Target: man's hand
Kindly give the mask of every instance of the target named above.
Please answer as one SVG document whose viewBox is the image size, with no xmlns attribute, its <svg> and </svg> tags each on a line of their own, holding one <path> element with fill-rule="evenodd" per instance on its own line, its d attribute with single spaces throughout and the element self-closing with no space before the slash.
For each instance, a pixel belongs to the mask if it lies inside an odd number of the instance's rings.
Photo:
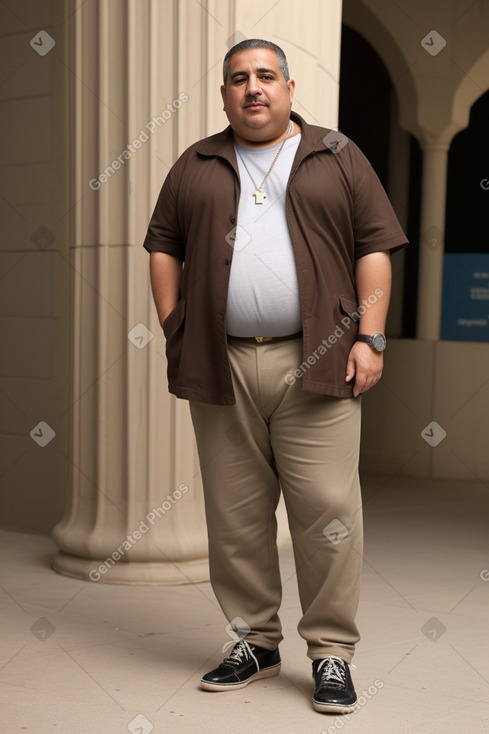
<svg viewBox="0 0 489 734">
<path fill-rule="evenodd" d="M 347 367 L 345 380 L 350 383 L 354 378 L 353 395 L 355 397 L 367 391 L 380 380 L 383 369 L 383 353 L 376 352 L 370 345 L 364 342 L 355 342 L 350 352 Z"/>
</svg>

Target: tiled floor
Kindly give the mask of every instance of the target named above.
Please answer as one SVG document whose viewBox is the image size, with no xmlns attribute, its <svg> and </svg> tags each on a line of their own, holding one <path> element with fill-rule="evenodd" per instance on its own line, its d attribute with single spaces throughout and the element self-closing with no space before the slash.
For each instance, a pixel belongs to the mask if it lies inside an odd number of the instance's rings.
<svg viewBox="0 0 489 734">
<path fill-rule="evenodd" d="M 14 732 L 80 734 L 158 733 L 229 734 L 334 734 L 338 733 L 437 734 L 489 732 L 489 579 L 489 546 L 488 487 L 483 484 L 383 478 L 364 479 L 366 533 L 364 579 L 358 620 L 362 635 L 352 672 L 361 703 L 354 714 L 344 718 L 314 712 L 311 706 L 312 680 L 304 643 L 296 632 L 299 610 L 291 551 L 282 551 L 284 590 L 282 613 L 285 639 L 282 645 L 282 674 L 232 693 L 208 693 L 198 690 L 199 677 L 221 659 L 221 646 L 227 639 L 224 622 L 209 584 L 169 587 L 125 587 L 81 582 L 54 574 L 49 566 L 55 547 L 48 538 L 7 532 L 0 533 L 1 652 L 0 656 L 1 734 Z"/>
</svg>

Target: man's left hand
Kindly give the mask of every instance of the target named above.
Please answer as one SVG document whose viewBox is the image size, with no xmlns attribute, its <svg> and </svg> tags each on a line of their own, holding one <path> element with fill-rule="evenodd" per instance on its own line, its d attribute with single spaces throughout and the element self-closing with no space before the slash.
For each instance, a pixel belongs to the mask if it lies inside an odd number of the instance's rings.
<svg viewBox="0 0 489 734">
<path fill-rule="evenodd" d="M 350 352 L 347 367 L 345 380 L 350 383 L 354 378 L 353 395 L 355 397 L 367 391 L 380 380 L 383 369 L 383 352 L 377 352 L 368 344 L 364 342 L 355 342 Z"/>
</svg>

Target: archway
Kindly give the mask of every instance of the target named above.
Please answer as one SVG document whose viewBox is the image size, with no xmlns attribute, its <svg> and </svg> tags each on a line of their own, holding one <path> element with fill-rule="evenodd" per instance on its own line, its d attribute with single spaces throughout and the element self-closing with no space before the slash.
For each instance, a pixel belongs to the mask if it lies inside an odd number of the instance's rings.
<svg viewBox="0 0 489 734">
<path fill-rule="evenodd" d="M 487 131 L 489 127 L 489 91 L 487 91 L 472 105 L 469 125 L 455 136 L 450 147 L 448 162 L 447 203 L 445 237 L 445 253 L 489 253 L 489 156 L 487 142 Z"/>
<path fill-rule="evenodd" d="M 413 337 L 415 333 L 416 317 L 419 225 L 422 154 L 416 139 L 399 127 L 399 107 L 396 91 L 387 67 L 371 43 L 355 29 L 343 23 L 341 49 L 339 114 L 339 128 L 356 142 L 368 158 L 386 190 L 411 243 L 406 255 L 402 255 L 398 262 L 396 282 L 387 329 L 390 336 Z"/>
</svg>

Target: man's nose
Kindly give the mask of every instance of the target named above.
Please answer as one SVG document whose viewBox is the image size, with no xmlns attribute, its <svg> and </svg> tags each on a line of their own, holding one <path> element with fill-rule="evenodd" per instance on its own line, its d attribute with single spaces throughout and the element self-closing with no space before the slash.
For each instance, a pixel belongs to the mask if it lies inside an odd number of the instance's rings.
<svg viewBox="0 0 489 734">
<path fill-rule="evenodd" d="M 257 76 L 251 75 L 248 80 L 247 91 L 248 96 L 255 96 L 261 94 L 261 88 Z"/>
</svg>

